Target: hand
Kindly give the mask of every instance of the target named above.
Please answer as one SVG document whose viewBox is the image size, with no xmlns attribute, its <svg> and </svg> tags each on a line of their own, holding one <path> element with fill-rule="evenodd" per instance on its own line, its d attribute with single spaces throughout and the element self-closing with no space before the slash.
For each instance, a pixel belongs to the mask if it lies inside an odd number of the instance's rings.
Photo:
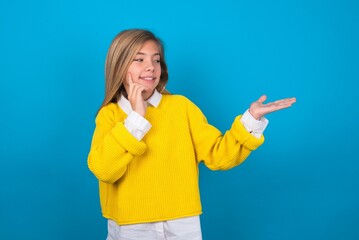
<svg viewBox="0 0 359 240">
<path fill-rule="evenodd" d="M 250 106 L 249 111 L 252 116 L 256 119 L 258 120 L 265 115 L 279 110 L 291 107 L 296 101 L 296 98 L 287 98 L 264 104 L 264 102 L 267 98 L 267 96 L 266 95 L 262 95 L 257 101 L 252 103 Z"/>
<path fill-rule="evenodd" d="M 146 87 L 140 84 L 133 82 L 132 77 L 130 73 L 128 73 L 128 91 L 127 96 L 128 94 L 128 99 L 131 105 L 133 110 L 139 114 L 144 117 L 146 112 L 147 105 L 145 101 L 143 96 L 143 92 L 147 89 Z"/>
</svg>

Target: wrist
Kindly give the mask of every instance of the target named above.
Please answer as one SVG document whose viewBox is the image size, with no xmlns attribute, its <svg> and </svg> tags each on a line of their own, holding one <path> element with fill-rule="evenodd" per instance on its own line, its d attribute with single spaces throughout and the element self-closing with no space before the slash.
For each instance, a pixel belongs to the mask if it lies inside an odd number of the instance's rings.
<svg viewBox="0 0 359 240">
<path fill-rule="evenodd" d="M 145 116 L 146 110 L 147 109 L 146 102 L 143 103 L 145 104 L 138 106 L 134 107 L 133 110 L 134 111 L 143 117 Z"/>
<path fill-rule="evenodd" d="M 145 116 L 146 111 L 144 110 L 134 110 L 136 113 L 143 117 Z"/>
<path fill-rule="evenodd" d="M 258 114 L 257 114 L 249 108 L 248 112 L 252 115 L 252 117 L 256 119 L 258 122 L 262 117 L 263 116 L 258 116 Z"/>
</svg>

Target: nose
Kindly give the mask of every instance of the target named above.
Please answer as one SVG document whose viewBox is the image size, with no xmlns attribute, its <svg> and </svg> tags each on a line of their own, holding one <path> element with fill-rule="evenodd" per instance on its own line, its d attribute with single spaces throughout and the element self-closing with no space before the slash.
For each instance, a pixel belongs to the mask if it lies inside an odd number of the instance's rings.
<svg viewBox="0 0 359 240">
<path fill-rule="evenodd" d="M 154 71 L 154 66 L 152 62 L 149 62 L 146 68 L 146 71 Z"/>
</svg>

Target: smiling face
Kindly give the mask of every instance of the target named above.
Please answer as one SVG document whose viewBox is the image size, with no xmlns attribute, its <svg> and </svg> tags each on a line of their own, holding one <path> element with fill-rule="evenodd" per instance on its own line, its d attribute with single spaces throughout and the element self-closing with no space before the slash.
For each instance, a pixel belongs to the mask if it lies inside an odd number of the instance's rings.
<svg viewBox="0 0 359 240">
<path fill-rule="evenodd" d="M 155 41 L 150 40 L 145 42 L 139 51 L 138 51 L 129 67 L 128 72 L 131 76 L 134 83 L 140 84 L 146 87 L 146 89 L 143 93 L 144 100 L 146 100 L 152 95 L 160 80 L 161 72 L 161 58 L 159 49 Z M 129 85 L 128 80 L 124 84 L 126 91 L 128 92 Z"/>
</svg>

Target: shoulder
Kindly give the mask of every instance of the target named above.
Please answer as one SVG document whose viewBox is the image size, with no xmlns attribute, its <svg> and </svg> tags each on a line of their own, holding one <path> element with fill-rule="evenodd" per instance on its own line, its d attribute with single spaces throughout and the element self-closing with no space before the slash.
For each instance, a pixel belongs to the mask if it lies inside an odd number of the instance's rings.
<svg viewBox="0 0 359 240">
<path fill-rule="evenodd" d="M 121 117 L 121 116 L 125 114 L 123 113 L 117 103 L 109 103 L 101 108 L 98 113 L 96 117 L 96 122 L 108 121 L 112 121 L 117 122 Z"/>
<path fill-rule="evenodd" d="M 168 102 L 172 104 L 174 103 L 175 104 L 188 106 L 189 105 L 195 105 L 191 100 L 186 97 L 182 95 L 174 94 L 172 95 L 166 94 L 163 95 L 163 100 L 164 102 Z"/>
<path fill-rule="evenodd" d="M 102 107 L 99 111 L 97 116 L 108 115 L 114 114 L 117 110 L 118 111 L 119 106 L 115 103 L 108 103 L 108 104 Z"/>
<path fill-rule="evenodd" d="M 186 113 L 191 115 L 193 113 L 198 114 L 202 114 L 202 113 L 199 107 L 193 102 L 188 98 L 182 95 L 163 95 L 163 99 L 165 103 L 164 105 L 171 106 L 171 107 L 175 106 L 176 111 L 184 110 Z"/>
</svg>

